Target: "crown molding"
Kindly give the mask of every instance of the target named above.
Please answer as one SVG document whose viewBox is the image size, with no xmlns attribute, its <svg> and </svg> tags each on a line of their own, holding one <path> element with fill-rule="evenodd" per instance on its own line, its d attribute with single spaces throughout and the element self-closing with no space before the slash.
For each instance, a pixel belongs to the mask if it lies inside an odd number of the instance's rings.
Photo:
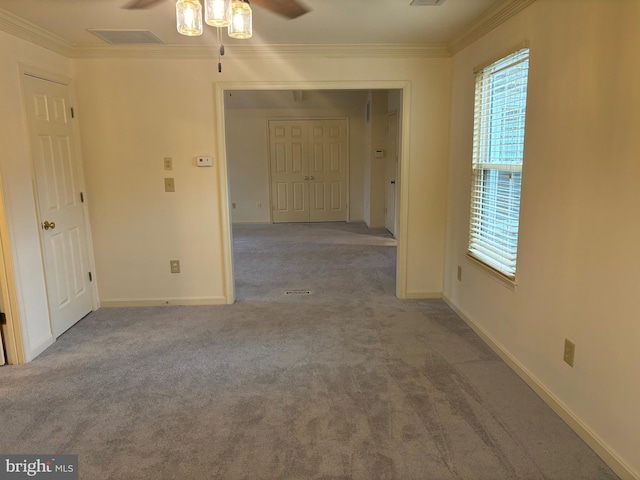
<svg viewBox="0 0 640 480">
<path fill-rule="evenodd" d="M 0 30 L 64 56 L 72 58 L 75 47 L 72 43 L 67 41 L 55 34 L 3 9 L 0 9 Z"/>
<path fill-rule="evenodd" d="M 537 0 L 506 0 L 496 5 L 485 12 L 457 35 L 448 44 L 448 49 L 451 55 L 454 55 L 473 43 L 483 36 L 509 19 L 535 2 Z"/>
<path fill-rule="evenodd" d="M 271 59 L 275 58 L 296 59 L 336 58 L 447 58 L 457 53 L 535 2 L 535 0 L 505 0 L 484 13 L 462 31 L 450 43 L 410 44 L 277 44 L 272 45 L 230 44 L 226 45 L 226 49 L 229 54 L 227 61 L 235 59 Z M 180 45 L 176 44 L 150 45 L 74 44 L 20 17 L 0 8 L 0 30 L 69 58 L 194 59 L 208 59 L 217 58 L 217 47 L 212 45 Z"/>
<path fill-rule="evenodd" d="M 236 59 L 272 59 L 276 58 L 289 59 L 346 58 L 445 58 L 450 56 L 446 44 L 415 45 L 411 44 L 338 44 L 327 45 L 313 44 L 285 44 L 257 45 L 225 44 L 225 59 L 229 61 Z M 169 45 L 75 45 L 71 57 L 79 58 L 186 59 L 217 59 L 218 53 L 218 47 L 213 45 Z"/>
</svg>

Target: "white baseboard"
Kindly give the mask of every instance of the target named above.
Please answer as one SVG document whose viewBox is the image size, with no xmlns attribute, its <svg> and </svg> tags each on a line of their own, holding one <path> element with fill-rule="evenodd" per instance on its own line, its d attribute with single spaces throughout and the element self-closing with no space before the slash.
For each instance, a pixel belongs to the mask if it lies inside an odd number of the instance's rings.
<svg viewBox="0 0 640 480">
<path fill-rule="evenodd" d="M 636 472 L 622 459 L 599 437 L 585 424 L 537 378 L 513 356 L 481 326 L 475 322 L 443 294 L 442 298 L 456 314 L 462 318 L 465 322 L 511 369 L 525 381 L 548 406 L 565 421 L 568 425 L 622 480 L 640 480 L 640 474 Z"/>
<path fill-rule="evenodd" d="M 231 226 L 236 225 L 269 225 L 273 223 L 270 221 L 233 221 Z"/>
<path fill-rule="evenodd" d="M 407 291 L 402 298 L 405 299 L 442 299 L 442 293 L 440 292 L 412 291 Z"/>
<path fill-rule="evenodd" d="M 173 298 L 151 299 L 111 299 L 101 300 L 101 307 L 105 308 L 120 307 L 135 307 L 158 306 L 182 306 L 205 305 L 227 305 L 226 297 L 194 297 L 192 298 Z"/>
</svg>

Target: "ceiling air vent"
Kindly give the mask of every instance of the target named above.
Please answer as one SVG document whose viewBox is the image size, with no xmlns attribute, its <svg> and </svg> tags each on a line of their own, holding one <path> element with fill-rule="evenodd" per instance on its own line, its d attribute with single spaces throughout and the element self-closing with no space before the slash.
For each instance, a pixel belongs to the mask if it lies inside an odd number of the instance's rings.
<svg viewBox="0 0 640 480">
<path fill-rule="evenodd" d="M 410 4 L 412 6 L 438 6 L 442 5 L 445 1 L 446 0 L 412 0 Z"/>
<path fill-rule="evenodd" d="M 112 29 L 106 30 L 92 29 L 88 29 L 89 32 L 97 36 L 109 44 L 164 44 L 161 40 L 150 31 L 146 30 L 120 30 Z"/>
</svg>

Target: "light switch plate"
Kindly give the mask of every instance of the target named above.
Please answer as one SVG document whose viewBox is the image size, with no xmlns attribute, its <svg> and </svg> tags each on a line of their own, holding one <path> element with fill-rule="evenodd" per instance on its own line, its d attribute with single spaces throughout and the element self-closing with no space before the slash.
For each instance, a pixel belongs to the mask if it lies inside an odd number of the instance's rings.
<svg viewBox="0 0 640 480">
<path fill-rule="evenodd" d="M 199 156 L 201 157 L 197 157 L 196 162 L 197 166 L 200 167 L 212 167 L 213 165 L 213 157 L 207 156 Z"/>
<path fill-rule="evenodd" d="M 165 192 L 175 192 L 175 187 L 174 178 L 166 178 L 164 179 L 165 187 Z"/>
</svg>

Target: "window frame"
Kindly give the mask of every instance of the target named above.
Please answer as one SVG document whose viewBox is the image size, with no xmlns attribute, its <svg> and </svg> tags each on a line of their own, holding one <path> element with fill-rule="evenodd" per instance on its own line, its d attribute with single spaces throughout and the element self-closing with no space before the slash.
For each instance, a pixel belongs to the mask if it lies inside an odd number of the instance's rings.
<svg viewBox="0 0 640 480">
<path fill-rule="evenodd" d="M 467 257 L 485 267 L 507 283 L 515 286 L 520 216 L 520 203 L 522 188 L 522 168 L 524 159 L 529 61 L 529 46 L 525 44 L 492 62 L 474 70 L 476 77 L 474 101 L 474 123 L 470 202 L 469 235 L 467 247 Z"/>
</svg>

